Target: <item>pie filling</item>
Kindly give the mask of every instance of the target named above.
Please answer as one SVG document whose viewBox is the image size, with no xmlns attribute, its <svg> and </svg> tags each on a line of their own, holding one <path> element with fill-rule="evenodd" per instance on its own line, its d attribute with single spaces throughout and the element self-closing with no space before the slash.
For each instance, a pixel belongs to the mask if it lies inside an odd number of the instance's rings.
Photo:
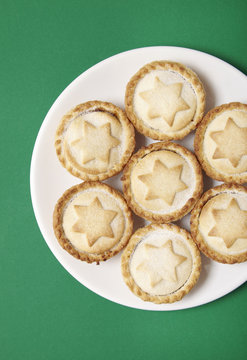
<svg viewBox="0 0 247 360">
<path fill-rule="evenodd" d="M 170 133 L 184 129 L 191 121 L 195 115 L 197 104 L 197 98 L 194 90 L 192 86 L 183 76 L 176 72 L 167 70 L 153 70 L 140 79 L 136 87 L 133 100 L 134 110 L 138 118 L 142 120 L 146 126 L 153 128 L 162 132 Z"/>
<path fill-rule="evenodd" d="M 204 240 L 209 247 L 218 252 L 227 255 L 234 255 L 243 253 L 247 251 L 247 198 L 246 194 L 225 192 L 211 198 L 203 207 L 199 217 L 199 230 Z"/>
<path fill-rule="evenodd" d="M 119 202 L 111 195 L 99 189 L 93 189 L 78 193 L 68 204 L 64 210 L 63 217 L 63 228 L 66 236 L 75 249 L 82 252 L 86 252 L 94 254 L 100 254 L 113 248 L 120 241 L 124 234 L 126 222 L 124 212 Z"/>
<path fill-rule="evenodd" d="M 190 276 L 193 266 L 193 260 L 189 249 L 182 237 L 168 230 L 163 231 L 153 231 L 147 234 L 137 245 L 130 260 L 130 272 L 135 282 L 142 290 L 151 295 L 168 295 L 174 293 L 186 283 Z"/>
</svg>

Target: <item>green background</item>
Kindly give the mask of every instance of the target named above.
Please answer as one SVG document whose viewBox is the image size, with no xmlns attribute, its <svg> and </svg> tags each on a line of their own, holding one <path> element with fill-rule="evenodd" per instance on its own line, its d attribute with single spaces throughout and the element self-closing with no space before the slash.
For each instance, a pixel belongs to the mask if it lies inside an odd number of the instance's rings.
<svg viewBox="0 0 247 360">
<path fill-rule="evenodd" d="M 226 1 L 218 0 L 211 1 L 160 1 L 134 0 L 130 1 L 94 0 L 86 1 L 72 0 L 28 1 L 0 0 L 0 63 L 1 139 L 0 143 L 1 169 L 1 210 L 0 275 L 1 279 L 0 300 L 0 359 L 147 359 L 151 357 L 155 359 L 247 359 L 247 341 L 247 289 L 246 284 L 221 299 L 197 308 L 171 312 L 151 312 L 132 309 L 121 306 L 104 299 L 93 293 L 73 279 L 57 261 L 48 248 L 40 233 L 33 214 L 29 190 L 29 173 L 32 150 L 37 133 L 47 112 L 56 98 L 69 83 L 82 72 L 101 60 L 117 53 L 139 47 L 155 45 L 171 45 L 192 48 L 212 54 L 230 63 L 247 75 L 247 24 L 246 20 L 247 4 L 245 0 Z"/>
</svg>

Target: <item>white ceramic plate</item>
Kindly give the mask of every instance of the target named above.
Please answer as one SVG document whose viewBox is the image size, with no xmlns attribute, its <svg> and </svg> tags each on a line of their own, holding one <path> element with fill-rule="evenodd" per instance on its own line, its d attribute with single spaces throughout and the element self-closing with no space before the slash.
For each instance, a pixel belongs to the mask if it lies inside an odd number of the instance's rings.
<svg viewBox="0 0 247 360">
<path fill-rule="evenodd" d="M 220 264 L 202 256 L 202 271 L 199 281 L 189 294 L 179 302 L 172 304 L 157 305 L 143 301 L 132 294 L 122 280 L 120 266 L 120 254 L 104 263 L 97 265 L 84 263 L 74 258 L 60 247 L 54 235 L 52 225 L 52 216 L 55 203 L 66 189 L 81 181 L 69 174 L 60 164 L 56 156 L 54 145 L 54 135 L 58 124 L 63 114 L 78 104 L 90 100 L 101 100 L 111 102 L 124 108 L 124 97 L 126 84 L 132 75 L 145 64 L 151 61 L 164 59 L 180 62 L 192 68 L 199 76 L 204 84 L 207 95 L 207 111 L 213 107 L 225 103 L 235 101 L 246 102 L 247 86 L 247 77 L 231 65 L 213 56 L 194 50 L 183 48 L 162 46 L 142 48 L 125 52 L 109 58 L 97 64 L 76 78 L 60 95 L 50 109 L 40 129 L 33 152 L 30 177 L 32 202 L 36 218 L 41 231 L 50 249 L 58 260 L 70 274 L 86 287 L 103 297 L 120 304 L 140 309 L 151 310 L 175 310 L 193 307 L 215 300 L 232 291 L 247 280 L 247 263 L 232 265 Z M 193 151 L 193 133 L 179 142 Z M 105 182 L 121 190 L 120 176 L 116 176 Z M 137 149 L 142 145 L 151 143 L 150 139 L 146 139 L 141 135 L 137 134 Z M 188 215 L 177 224 L 189 229 L 189 217 Z M 217 184 L 217 182 L 205 178 L 205 190 Z M 143 219 L 135 217 L 135 229 L 146 224 Z"/>
</svg>

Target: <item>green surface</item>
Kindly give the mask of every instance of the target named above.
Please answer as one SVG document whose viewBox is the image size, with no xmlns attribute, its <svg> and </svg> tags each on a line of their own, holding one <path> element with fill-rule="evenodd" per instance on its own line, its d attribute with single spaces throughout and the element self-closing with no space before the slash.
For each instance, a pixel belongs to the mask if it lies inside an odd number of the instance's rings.
<svg viewBox="0 0 247 360">
<path fill-rule="evenodd" d="M 150 312 L 131 309 L 112 303 L 91 292 L 71 277 L 56 260 L 48 248 L 40 233 L 33 214 L 29 191 L 29 171 L 32 150 L 37 133 L 48 110 L 61 91 L 79 74 L 101 60 L 117 53 L 138 47 L 154 45 L 173 45 L 197 49 L 214 55 L 230 63 L 247 74 L 247 44 L 246 40 L 247 24 L 246 20 L 247 4 L 246 0 L 226 1 L 149 1 L 143 0 L 121 1 L 101 0 L 79 1 L 74 0 L 28 1 L 0 0 L 0 63 L 1 139 L 0 143 L 1 169 L 1 234 L 0 251 L 1 255 L 0 270 L 1 283 L 0 300 L 0 359 L 149 359 L 247 359 L 247 321 L 247 286 L 243 285 L 232 293 L 212 303 L 197 308 L 173 312 Z"/>
</svg>

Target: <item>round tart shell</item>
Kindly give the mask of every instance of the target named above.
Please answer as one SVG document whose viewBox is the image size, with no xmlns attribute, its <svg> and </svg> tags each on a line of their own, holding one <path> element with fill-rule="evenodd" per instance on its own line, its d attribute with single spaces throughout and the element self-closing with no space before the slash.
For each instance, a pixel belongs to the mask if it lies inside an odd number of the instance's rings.
<svg viewBox="0 0 247 360">
<path fill-rule="evenodd" d="M 202 175 L 201 168 L 195 156 L 188 150 L 184 147 L 175 143 L 169 142 L 158 142 L 150 145 L 146 147 L 141 148 L 138 152 L 133 155 L 128 163 L 124 169 L 123 175 L 121 179 L 123 183 L 123 190 L 125 198 L 128 204 L 133 211 L 138 215 L 152 222 L 161 223 L 166 223 L 178 220 L 187 214 L 194 206 L 196 202 L 200 197 L 202 193 L 203 189 L 203 179 Z M 160 150 L 168 150 L 176 153 L 184 158 L 188 158 L 193 167 L 195 172 L 196 184 L 194 192 L 192 197 L 188 199 L 184 206 L 176 211 L 165 214 L 156 214 L 144 209 L 140 206 L 136 202 L 132 193 L 130 179 L 132 170 L 140 159 L 144 158 L 148 154 L 154 151 L 158 151 Z"/>
<path fill-rule="evenodd" d="M 201 212 L 204 206 L 209 200 L 218 195 L 222 193 L 243 193 L 247 195 L 247 189 L 243 186 L 235 184 L 223 184 L 216 187 L 210 189 L 204 193 L 192 211 L 190 220 L 191 228 L 191 232 L 193 239 L 196 243 L 199 249 L 208 257 L 218 262 L 226 264 L 230 264 L 239 263 L 243 262 L 247 260 L 247 251 L 238 255 L 229 255 L 218 252 L 210 247 L 204 240 L 199 230 L 199 220 Z"/>
<path fill-rule="evenodd" d="M 124 250 L 121 257 L 121 263 L 122 275 L 124 280 L 126 284 L 132 292 L 143 300 L 152 302 L 158 304 L 168 303 L 172 303 L 180 300 L 193 288 L 197 281 L 200 275 L 201 267 L 201 260 L 200 253 L 189 232 L 184 229 L 177 226 L 173 224 L 151 224 L 145 227 L 140 228 L 133 234 L 127 246 Z M 163 229 L 169 230 L 181 235 L 185 239 L 190 250 L 193 258 L 193 265 L 191 273 L 188 279 L 183 286 L 174 292 L 170 294 L 166 295 L 152 295 L 145 292 L 138 286 L 131 275 L 130 270 L 129 264 L 133 253 L 135 249 L 138 244 L 149 232 L 153 231 Z"/>
<path fill-rule="evenodd" d="M 144 66 L 132 77 L 128 83 L 126 88 L 125 99 L 125 109 L 128 117 L 131 121 L 137 130 L 144 135 L 156 140 L 178 140 L 183 138 L 196 128 L 197 125 L 201 120 L 204 114 L 205 108 L 205 93 L 204 88 L 202 83 L 198 77 L 193 71 L 182 64 L 176 62 L 166 61 L 154 61 L 149 63 Z M 134 106 L 133 101 L 135 90 L 138 83 L 145 75 L 154 70 L 168 70 L 173 71 L 178 73 L 186 79 L 192 85 L 197 97 L 198 102 L 196 112 L 193 118 L 190 123 L 180 130 L 171 135 L 169 135 L 146 125 L 144 123 L 136 114 L 134 110 Z"/>
<path fill-rule="evenodd" d="M 92 182 L 88 181 L 74 186 L 67 190 L 57 202 L 54 210 L 53 217 L 53 227 L 55 235 L 61 247 L 65 250 L 71 255 L 80 260 L 88 262 L 88 263 L 104 261 L 114 256 L 120 252 L 126 245 L 132 233 L 133 227 L 133 223 L 132 216 L 131 212 L 126 203 L 121 193 L 106 184 L 98 182 Z M 108 193 L 114 197 L 121 206 L 125 216 L 125 230 L 120 241 L 111 249 L 103 253 L 97 254 L 82 252 L 75 249 L 69 240 L 66 236 L 64 232 L 63 225 L 63 216 L 65 208 L 67 205 L 76 194 L 88 189 L 98 189 Z"/>
<path fill-rule="evenodd" d="M 67 169 L 71 174 L 83 180 L 90 180 L 94 181 L 103 180 L 113 176 L 119 173 L 127 162 L 131 156 L 134 150 L 135 146 L 135 133 L 134 128 L 128 119 L 124 111 L 118 107 L 111 103 L 96 100 L 94 101 L 90 101 L 78 105 L 67 113 L 68 114 L 64 115 L 57 129 L 55 137 L 55 147 L 57 155 L 63 167 Z M 125 150 L 121 157 L 120 161 L 106 171 L 101 173 L 93 172 L 92 171 L 84 172 L 78 169 L 75 164 L 72 163 L 66 159 L 63 153 L 63 139 L 65 131 L 72 119 L 84 112 L 91 111 L 98 111 L 107 112 L 111 114 L 117 118 L 121 124 L 122 127 L 125 134 Z"/>
<path fill-rule="evenodd" d="M 194 150 L 201 165 L 206 174 L 210 177 L 216 180 L 221 181 L 228 183 L 233 183 L 242 184 L 247 182 L 247 172 L 244 174 L 237 174 L 229 175 L 219 172 L 215 168 L 211 166 L 207 159 L 206 155 L 203 149 L 204 145 L 204 136 L 208 126 L 217 116 L 223 113 L 228 110 L 243 110 L 247 112 L 247 105 L 237 102 L 231 102 L 233 103 L 224 104 L 219 106 L 212 109 L 208 112 L 200 123 L 196 131 L 194 141 Z"/>
</svg>

